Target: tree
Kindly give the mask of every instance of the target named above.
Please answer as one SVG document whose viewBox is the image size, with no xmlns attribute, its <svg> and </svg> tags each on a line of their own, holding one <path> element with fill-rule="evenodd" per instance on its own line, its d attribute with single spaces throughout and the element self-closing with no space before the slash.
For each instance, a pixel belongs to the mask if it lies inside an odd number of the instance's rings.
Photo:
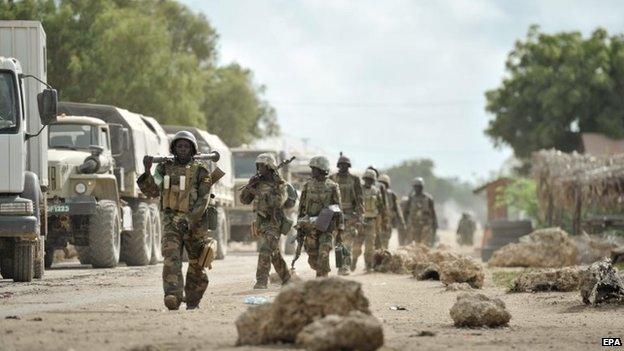
<svg viewBox="0 0 624 351">
<path fill-rule="evenodd" d="M 486 93 L 487 104 L 486 110 L 494 115 L 485 132 L 497 146 L 506 144 L 512 147 L 517 157 L 527 160 L 533 151 L 545 148 L 554 148 L 567 152 L 581 149 L 580 132 L 598 132 L 616 138 L 624 137 L 624 54 L 624 35 L 609 36 L 604 29 L 597 29 L 587 40 L 578 32 L 566 32 L 549 35 L 541 33 L 538 26 L 532 26 L 525 40 L 516 42 L 514 50 L 509 53 L 506 64 L 507 76 L 499 87 Z"/>
<path fill-rule="evenodd" d="M 174 0 L 26 0 L 10 2 L 0 0 L 0 19 L 40 20 L 47 32 L 48 80 L 59 92 L 62 100 L 108 104 L 114 105 L 157 118 L 161 123 L 196 126 L 218 133 L 226 142 L 235 145 L 278 132 L 275 111 L 263 97 L 265 87 L 256 85 L 251 71 L 236 64 L 215 68 L 218 35 L 205 16 Z"/>
<path fill-rule="evenodd" d="M 206 128 L 209 132 L 219 135 L 227 145 L 236 146 L 249 142 L 258 137 L 266 135 L 274 135 L 278 133 L 279 129 L 276 122 L 275 111 L 268 103 L 260 98 L 264 91 L 265 87 L 255 85 L 251 71 L 234 63 L 214 71 L 204 89 L 205 98 L 202 108 L 205 114 Z"/>
</svg>

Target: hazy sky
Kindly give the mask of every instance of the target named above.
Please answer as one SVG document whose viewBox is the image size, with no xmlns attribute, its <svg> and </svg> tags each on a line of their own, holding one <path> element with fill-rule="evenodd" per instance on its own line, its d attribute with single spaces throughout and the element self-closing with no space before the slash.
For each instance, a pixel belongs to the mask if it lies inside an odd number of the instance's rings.
<svg viewBox="0 0 624 351">
<path fill-rule="evenodd" d="M 498 151 L 482 132 L 491 116 L 484 112 L 484 91 L 498 86 L 504 74 L 504 62 L 516 39 L 524 38 L 530 24 L 539 24 L 544 31 L 579 30 L 588 34 L 598 25 L 612 32 L 624 32 L 624 1 L 502 1 L 474 0 L 467 1 L 335 0 L 185 0 L 191 7 L 204 13 L 219 32 L 220 63 L 236 61 L 254 70 L 257 82 L 268 85 L 267 98 L 277 110 L 283 133 L 309 139 L 310 143 L 336 153 L 342 150 L 361 168 L 370 164 L 386 167 L 411 158 L 432 158 L 438 174 L 470 180 L 486 177 L 490 171 L 497 170 L 511 152 L 507 147 Z"/>
</svg>

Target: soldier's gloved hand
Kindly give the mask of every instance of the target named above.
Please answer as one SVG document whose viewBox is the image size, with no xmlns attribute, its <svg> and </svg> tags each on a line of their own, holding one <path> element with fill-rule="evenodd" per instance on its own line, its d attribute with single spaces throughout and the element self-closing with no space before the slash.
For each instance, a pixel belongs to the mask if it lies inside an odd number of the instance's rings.
<svg viewBox="0 0 624 351">
<path fill-rule="evenodd" d="M 183 219 L 178 223 L 178 227 L 180 231 L 184 232 L 188 232 L 189 230 L 189 224 L 187 219 Z"/>
</svg>

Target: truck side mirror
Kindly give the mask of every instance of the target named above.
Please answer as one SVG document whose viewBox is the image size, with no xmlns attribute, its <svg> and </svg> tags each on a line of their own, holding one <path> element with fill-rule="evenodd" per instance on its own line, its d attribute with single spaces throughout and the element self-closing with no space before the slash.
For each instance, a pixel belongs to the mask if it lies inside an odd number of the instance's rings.
<svg viewBox="0 0 624 351">
<path fill-rule="evenodd" d="M 56 120 L 58 113 L 58 92 L 54 89 L 44 89 L 43 92 L 37 95 L 38 107 L 40 118 L 42 125 L 48 125 Z"/>
<path fill-rule="evenodd" d="M 124 135 L 125 135 L 123 126 L 120 124 L 109 124 L 109 128 L 111 141 L 111 152 L 114 157 L 119 156 L 123 153 L 124 147 Z"/>
</svg>

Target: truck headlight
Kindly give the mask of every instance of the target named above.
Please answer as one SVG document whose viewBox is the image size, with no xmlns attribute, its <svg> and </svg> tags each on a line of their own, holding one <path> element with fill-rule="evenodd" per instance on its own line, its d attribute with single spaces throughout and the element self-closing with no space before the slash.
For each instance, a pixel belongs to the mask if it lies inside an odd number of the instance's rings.
<svg viewBox="0 0 624 351">
<path fill-rule="evenodd" d="M 85 184 L 81 182 L 80 182 L 76 184 L 74 189 L 77 194 L 83 194 L 86 192 L 87 188 Z"/>
<path fill-rule="evenodd" d="M 33 202 L 27 202 L 5 203 L 0 204 L 0 214 L 5 215 L 33 215 Z"/>
</svg>

